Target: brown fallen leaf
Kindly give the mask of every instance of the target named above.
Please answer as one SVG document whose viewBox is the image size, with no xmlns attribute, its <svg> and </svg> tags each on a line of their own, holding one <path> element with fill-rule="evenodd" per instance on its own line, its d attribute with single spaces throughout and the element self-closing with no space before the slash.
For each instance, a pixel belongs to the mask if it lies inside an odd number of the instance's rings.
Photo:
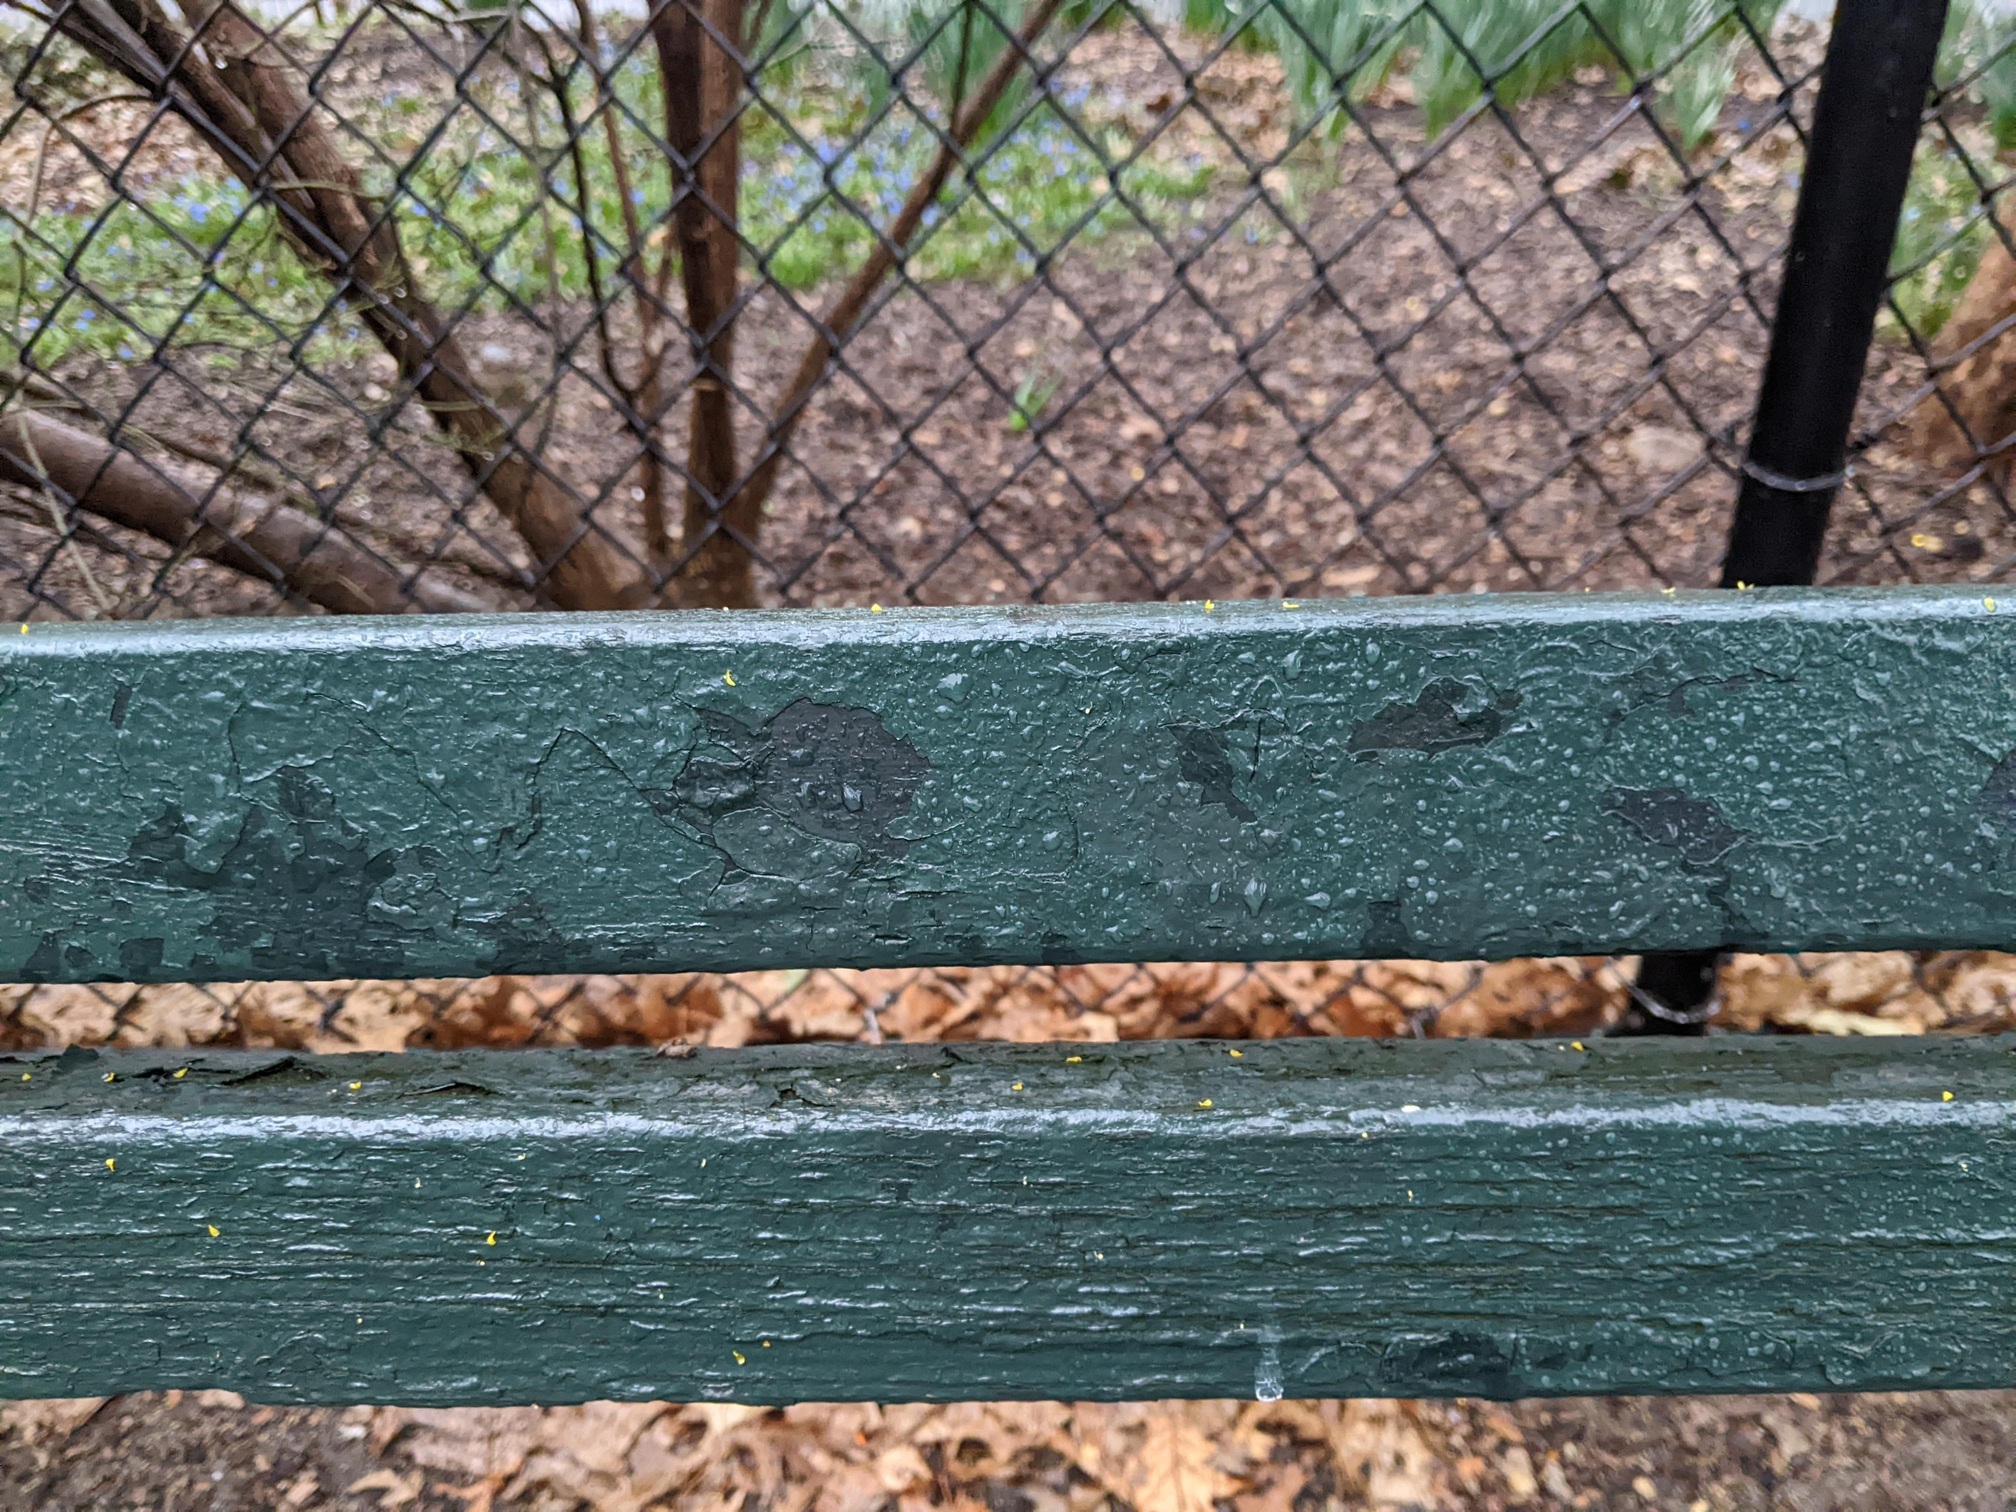
<svg viewBox="0 0 2016 1512">
<path fill-rule="evenodd" d="M 1309 1485 L 1308 1471 L 1300 1464 L 1291 1462 L 1281 1468 L 1271 1480 L 1238 1496 L 1235 1503 L 1240 1512 L 1292 1512 L 1296 1500 Z"/>
<path fill-rule="evenodd" d="M 437 1482 L 430 1488 L 437 1494 L 455 1498 L 464 1502 L 464 1512 L 492 1512 L 493 1504 L 506 1479 L 503 1474 L 494 1474 L 463 1487 Z"/>
<path fill-rule="evenodd" d="M 843 1465 L 822 1480 L 812 1504 L 817 1512 L 869 1512 L 886 1501 L 888 1494 L 872 1467 L 865 1465 Z"/>
<path fill-rule="evenodd" d="M 893 1495 L 908 1492 L 928 1485 L 932 1479 L 932 1472 L 920 1453 L 912 1444 L 899 1444 L 878 1454 L 872 1465 L 875 1476 L 885 1492 Z"/>
<path fill-rule="evenodd" d="M 545 1417 L 538 1408 L 382 1408 L 373 1418 L 367 1444 L 372 1454 L 382 1454 L 397 1440 L 399 1454 L 423 1470 L 473 1483 L 493 1475 L 509 1477 L 542 1439 Z"/>
<path fill-rule="evenodd" d="M 346 1495 L 360 1495 L 374 1491 L 379 1493 L 379 1512 L 394 1512 L 419 1498 L 422 1484 L 421 1478 L 416 1474 L 404 1475 L 390 1468 L 382 1468 L 356 1479 L 346 1489 Z"/>
<path fill-rule="evenodd" d="M 1403 1403 L 1368 1400 L 1343 1402 L 1330 1445 L 1341 1477 L 1361 1490 L 1368 1504 L 1375 1509 L 1417 1509 L 1443 1506 L 1445 1499 L 1436 1475 L 1437 1457 Z"/>
<path fill-rule="evenodd" d="M 1231 1497 L 1241 1489 L 1239 1482 L 1212 1463 L 1216 1447 L 1187 1414 L 1177 1409 L 1160 1409 L 1147 1415 L 1142 1441 L 1125 1468 L 1127 1498 L 1138 1512 L 1212 1512 L 1217 1500 Z"/>
<path fill-rule="evenodd" d="M 100 1397 L 35 1399 L 0 1403 L 0 1432 L 13 1432 L 30 1448 L 46 1444 L 60 1444 L 97 1414 L 109 1399 Z"/>
</svg>

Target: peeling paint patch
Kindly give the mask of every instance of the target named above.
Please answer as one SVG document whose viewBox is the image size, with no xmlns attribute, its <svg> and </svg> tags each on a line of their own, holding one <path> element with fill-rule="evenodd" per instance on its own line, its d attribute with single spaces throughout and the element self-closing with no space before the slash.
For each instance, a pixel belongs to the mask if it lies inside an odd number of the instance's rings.
<svg viewBox="0 0 2016 1512">
<path fill-rule="evenodd" d="M 1192 724 L 1176 724 L 1166 727 L 1176 746 L 1180 779 L 1200 789 L 1200 806 L 1222 806 L 1233 817 L 1243 823 L 1253 822 L 1257 814 L 1236 792 L 1236 774 L 1222 729 Z"/>
<path fill-rule="evenodd" d="M 1369 958 L 1402 958 L 1412 955 L 1414 940 L 1404 917 L 1404 906 L 1401 899 L 1375 900 L 1368 906 L 1368 920 L 1363 940 L 1363 951 Z"/>
<path fill-rule="evenodd" d="M 249 805 L 232 844 L 212 869 L 191 862 L 193 838 L 183 811 L 172 803 L 131 838 L 124 868 L 147 883 L 208 894 L 215 908 L 206 931 L 229 960 L 245 960 L 257 969 L 328 973 L 337 955 L 364 964 L 367 975 L 403 975 L 408 938 L 429 932 L 436 916 L 452 914 L 452 905 L 432 879 L 439 857 L 428 847 L 384 848 L 339 813 L 328 786 L 300 767 L 282 767 L 276 775 L 275 802 Z M 206 969 L 203 960 L 191 959 L 191 971 Z"/>
<path fill-rule="evenodd" d="M 1522 1394 L 1514 1351 L 1504 1341 L 1484 1333 L 1461 1329 L 1435 1335 L 1403 1336 L 1392 1341 L 1383 1352 L 1378 1366 L 1381 1382 L 1430 1382 L 1435 1391 L 1505 1400 Z"/>
<path fill-rule="evenodd" d="M 737 815 L 768 817 L 805 836 L 855 847 L 868 856 L 901 857 L 909 844 L 893 827 L 907 815 L 931 764 L 912 744 L 892 734 L 872 710 L 798 700 L 755 729 L 715 710 L 704 714 L 708 738 L 689 757 L 669 790 L 653 797 L 719 845 L 718 829 Z"/>
<path fill-rule="evenodd" d="M 1998 839 L 2016 830 L 2016 750 L 2012 750 L 2001 759 L 1991 771 L 1982 788 L 1981 803 Z"/>
<path fill-rule="evenodd" d="M 1676 850 L 1688 865 L 1708 867 L 1742 841 L 1745 834 L 1730 824 L 1718 806 L 1710 800 L 1696 799 L 1676 787 L 1638 790 L 1618 789 L 1612 791 L 1604 811 L 1621 819 L 1652 843 Z"/>
<path fill-rule="evenodd" d="M 1503 733 L 1507 717 L 1522 702 L 1516 690 L 1496 693 L 1457 679 L 1437 679 L 1412 702 L 1395 701 L 1353 729 L 1348 748 L 1360 760 L 1367 760 L 1384 750 L 1407 750 L 1430 754 L 1457 747 L 1487 744 Z"/>
</svg>

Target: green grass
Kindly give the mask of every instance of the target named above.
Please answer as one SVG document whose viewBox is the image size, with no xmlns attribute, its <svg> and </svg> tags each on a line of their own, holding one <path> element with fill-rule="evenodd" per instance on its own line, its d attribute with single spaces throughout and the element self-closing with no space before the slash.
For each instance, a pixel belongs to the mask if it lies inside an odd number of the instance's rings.
<svg viewBox="0 0 2016 1512">
<path fill-rule="evenodd" d="M 32 342 L 37 361 L 47 365 L 79 351 L 124 362 L 144 358 L 157 346 L 171 344 L 228 361 L 234 351 L 292 341 L 325 348 L 331 340 L 344 348 L 362 339 L 348 315 L 329 309 L 330 287 L 279 238 L 272 214 L 264 205 L 248 208 L 249 194 L 235 182 L 191 178 L 141 204 L 120 200 L 93 214 L 44 212 L 26 226 L 10 215 L 0 220 L 0 344 L 18 350 Z"/>
<path fill-rule="evenodd" d="M 1887 334 L 1901 337 L 1897 314 L 1922 338 L 1936 336 L 1956 309 L 1994 233 L 1979 191 L 1981 182 L 1995 183 L 2006 177 L 2007 167 L 1997 160 L 2016 152 L 2016 15 L 1961 0 L 1951 8 L 1936 73 L 1941 86 L 1959 89 L 1980 110 L 1980 130 L 1964 140 L 1967 157 L 1940 133 L 1929 134 L 1918 151 L 1891 261 L 1896 314 L 1885 310 L 1882 325 Z"/>
<path fill-rule="evenodd" d="M 1784 0 L 1591 0 L 1571 11 L 1556 0 L 1441 0 L 1431 11 L 1414 0 L 1185 0 L 1186 23 L 1194 30 L 1225 32 L 1240 27 L 1242 40 L 1278 54 L 1299 113 L 1340 127 L 1339 103 L 1361 99 L 1396 72 L 1408 75 L 1431 132 L 1440 130 L 1491 90 L 1508 106 L 1543 94 L 1586 67 L 1600 67 L 1623 81 L 1649 81 L 1653 96 L 1685 144 L 1693 147 L 1712 129 L 1734 77 L 1734 59 L 1746 41 L 1738 11 L 1766 34 Z"/>
<path fill-rule="evenodd" d="M 99 213 L 43 212 L 27 224 L 0 209 L 0 343 L 33 346 L 42 365 L 78 352 L 131 361 L 163 343 L 209 350 L 222 362 L 235 350 L 297 343 L 312 361 L 355 357 L 364 338 L 349 313 L 328 308 L 328 284 L 279 236 L 275 213 L 231 180 L 196 177 L 160 186 Z M 448 309 L 494 310 L 588 297 L 590 241 L 606 286 L 614 286 L 624 231 L 616 177 L 599 127 L 584 135 L 581 176 L 571 155 L 552 155 L 562 136 L 549 99 L 533 99 L 551 168 L 467 111 L 405 166 L 401 187 L 382 163 L 369 187 L 392 196 L 405 250 L 433 300 Z M 1213 172 L 1202 160 L 1149 159 L 1118 169 L 1127 141 L 1080 93 L 1027 102 L 967 175 L 958 171 L 926 216 L 907 266 L 921 280 L 1025 275 L 1040 259 L 1137 225 L 1121 194 L 1152 214 L 1201 196 Z M 741 226 L 754 271 L 798 291 L 844 275 L 860 264 L 931 158 L 937 140 L 914 109 L 881 107 L 868 92 L 799 82 L 745 117 Z M 434 126 L 432 102 L 389 97 L 360 124 L 395 155 L 416 152 Z M 639 221 L 650 226 L 665 213 L 672 187 L 667 164 L 637 140 L 628 152 Z M 624 71 L 621 95 L 638 120 L 658 119 L 655 73 L 641 64 Z M 524 131 L 527 111 L 510 79 L 491 108 Z M 579 207 L 585 199 L 591 238 L 583 239 Z"/>
<path fill-rule="evenodd" d="M 245 351 L 290 347 L 313 365 L 353 360 L 369 345 L 351 312 L 330 306 L 329 284 L 279 236 L 273 211 L 221 176 L 158 182 L 101 211 L 45 210 L 27 223 L 0 206 L 0 345 L 50 365 L 76 353 L 132 362 L 165 345 L 226 365 Z M 1729 0 L 1593 0 L 1561 21 L 1558 0 L 1440 0 L 1438 21 L 1407 0 L 1185 0 L 1188 24 L 1279 55 L 1300 119 L 1340 125 L 1338 105 L 1405 71 L 1431 131 L 1447 123 L 1491 89 L 1515 104 L 1592 65 L 1653 83 L 1660 108 L 1685 141 L 1701 140 L 1719 116 L 1742 41 Z M 602 131 L 586 131 L 578 176 L 550 93 L 521 78 L 487 76 L 470 86 L 492 119 L 511 123 L 517 142 L 468 109 L 440 122 L 445 101 L 402 93 L 344 106 L 359 129 L 405 167 L 374 166 L 373 192 L 392 196 L 405 246 L 430 295 L 446 309 L 492 311 L 588 297 L 591 244 L 605 284 L 613 287 L 625 219 Z M 741 223 L 753 274 L 805 291 L 857 268 L 932 156 L 931 115 L 958 75 L 959 22 L 944 23 L 943 0 L 884 15 L 891 57 L 922 49 L 897 94 L 884 68 L 858 47 L 809 46 L 791 18 L 772 27 L 783 60 L 765 71 L 762 100 L 745 115 Z M 928 214 L 907 268 L 919 280 L 1012 278 L 1062 250 L 1125 234 L 1138 224 L 1128 200 L 1172 230 L 1212 185 L 1214 163 L 1163 149 L 1109 176 L 1129 149 L 1117 119 L 1128 102 L 1076 90 L 1035 98 L 1027 83 L 990 125 L 996 134 L 970 180 L 957 174 Z M 1988 236 L 1972 180 L 1957 155 L 1922 151 L 1896 245 L 1897 301 L 1918 330 L 1935 333 L 1962 294 Z M 1955 7 L 1939 67 L 1980 105 L 1994 148 L 2016 152 L 2016 21 L 1963 2 Z M 666 164 L 630 131 L 637 216 L 648 225 L 661 218 L 672 189 Z M 624 109 L 640 123 L 662 119 L 656 70 L 640 55 L 615 80 Z M 968 78 L 1001 46 L 992 26 L 975 27 Z M 1768 28 L 1783 0 L 1740 0 L 1759 29 Z M 592 106 L 584 87 L 571 100 L 577 118 Z M 85 77 L 70 87 L 81 99 L 99 87 Z M 775 15 L 796 18 L 799 0 L 786 0 Z"/>
<path fill-rule="evenodd" d="M 1964 160 L 1954 150 L 1937 151 L 1927 142 L 1917 157 L 1891 260 L 1895 307 L 1912 331 L 1923 337 L 1934 337 L 1952 316 L 1987 247 L 1993 230 L 1980 203 L 1977 185 Z M 1887 333 L 1901 336 L 1896 314 L 1886 309 L 1882 323 Z"/>
</svg>

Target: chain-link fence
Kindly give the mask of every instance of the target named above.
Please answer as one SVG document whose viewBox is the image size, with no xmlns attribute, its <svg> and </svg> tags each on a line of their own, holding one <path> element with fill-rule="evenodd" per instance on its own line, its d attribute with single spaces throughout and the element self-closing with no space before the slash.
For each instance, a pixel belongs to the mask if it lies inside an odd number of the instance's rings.
<svg viewBox="0 0 2016 1512">
<path fill-rule="evenodd" d="M 1799 184 L 1827 22 L 1776 0 L 1135 0 L 664 0 L 645 15 L 574 3 L 166 6 L 159 0 L 40 0 L 0 10 L 8 92 L 0 122 L 0 614 L 28 618 L 1334 595 L 1712 584 L 1720 567 Z M 1624 1010 L 1632 963 L 1579 960 L 1453 966 L 1406 962 L 1092 967 L 423 983 L 10 989 L 0 1039 L 361 1045 L 984 1036 L 1597 1031 Z M 2004 441 L 2016 421 L 2016 261 L 2000 210 L 2016 128 L 2016 17 L 1963 4 L 1951 13 L 1821 579 L 1832 583 L 2006 579 L 2016 558 Z M 1723 1022 L 1821 1030 L 2008 1026 L 2016 963 L 1992 954 L 1736 959 L 1722 973 Z"/>
</svg>

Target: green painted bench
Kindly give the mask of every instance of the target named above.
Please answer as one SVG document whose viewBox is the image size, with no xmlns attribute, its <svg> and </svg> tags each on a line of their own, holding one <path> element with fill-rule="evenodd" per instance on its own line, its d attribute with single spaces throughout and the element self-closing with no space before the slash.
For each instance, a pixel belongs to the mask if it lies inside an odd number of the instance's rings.
<svg viewBox="0 0 2016 1512">
<path fill-rule="evenodd" d="M 31 627 L 0 644 L 0 979 L 152 981 L 1089 961 L 2007 946 L 2016 941 L 2016 611 L 1972 591 L 1912 590 L 1079 608 Z M 550 1402 L 612 1396 L 738 1399 L 1621 1392 L 2016 1385 L 2016 1048 L 2001 1038 L 1870 1044 L 1729 1039 L 1681 1042 L 839 1047 L 658 1056 L 608 1051 L 340 1057 L 154 1052 L 14 1055 L 0 1073 L 0 1395 L 62 1395 L 215 1384 L 269 1401 Z"/>
</svg>

